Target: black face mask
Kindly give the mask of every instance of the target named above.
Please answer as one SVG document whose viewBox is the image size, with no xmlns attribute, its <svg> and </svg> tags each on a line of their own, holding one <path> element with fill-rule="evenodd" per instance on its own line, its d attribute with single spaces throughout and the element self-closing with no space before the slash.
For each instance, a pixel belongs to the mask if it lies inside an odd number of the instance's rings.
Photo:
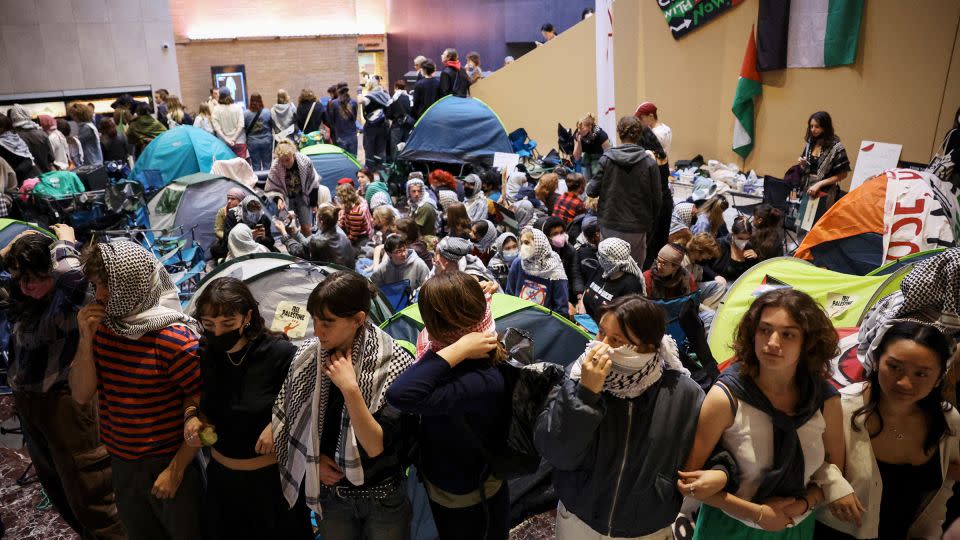
<svg viewBox="0 0 960 540">
<path fill-rule="evenodd" d="M 226 332 L 220 335 L 215 335 L 211 332 L 205 332 L 204 336 L 207 346 L 212 350 L 218 352 L 226 352 L 233 348 L 242 337 L 242 328 L 238 328 L 231 331 Z"/>
</svg>

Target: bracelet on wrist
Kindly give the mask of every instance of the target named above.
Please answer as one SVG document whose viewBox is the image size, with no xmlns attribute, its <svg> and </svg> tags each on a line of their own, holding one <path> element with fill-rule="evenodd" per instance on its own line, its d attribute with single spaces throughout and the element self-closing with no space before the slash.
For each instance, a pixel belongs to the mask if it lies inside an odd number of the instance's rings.
<svg viewBox="0 0 960 540">
<path fill-rule="evenodd" d="M 764 505 L 760 505 L 759 510 L 758 516 L 756 520 L 753 522 L 757 525 L 760 525 L 761 522 L 763 517 L 763 511 Z"/>
</svg>

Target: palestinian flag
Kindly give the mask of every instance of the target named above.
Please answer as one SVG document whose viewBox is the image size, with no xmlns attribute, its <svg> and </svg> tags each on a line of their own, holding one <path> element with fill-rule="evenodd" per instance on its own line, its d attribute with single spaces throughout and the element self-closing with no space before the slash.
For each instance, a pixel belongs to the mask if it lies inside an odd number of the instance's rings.
<svg viewBox="0 0 960 540">
<path fill-rule="evenodd" d="M 735 117 L 732 150 L 744 159 L 749 155 L 753 148 L 754 144 L 755 112 L 754 98 L 762 93 L 761 77 L 757 67 L 757 46 L 752 27 L 749 38 L 740 74 L 732 107 L 732 111 Z"/>
<path fill-rule="evenodd" d="M 826 67 L 851 64 L 855 61 L 864 4 L 864 0 L 760 0 L 757 31 L 758 66 L 761 71 L 781 69 L 788 67 Z"/>
</svg>

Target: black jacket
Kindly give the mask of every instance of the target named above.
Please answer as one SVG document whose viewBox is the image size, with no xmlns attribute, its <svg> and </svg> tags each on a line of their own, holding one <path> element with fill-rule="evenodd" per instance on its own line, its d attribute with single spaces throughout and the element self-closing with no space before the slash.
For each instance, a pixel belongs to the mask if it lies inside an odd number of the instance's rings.
<svg viewBox="0 0 960 540">
<path fill-rule="evenodd" d="M 22 130 L 17 128 L 16 132 L 27 145 L 37 167 L 42 172 L 48 172 L 54 170 L 54 159 L 52 147 L 49 141 L 47 134 L 40 129 Z"/>
<path fill-rule="evenodd" d="M 647 233 L 652 231 L 662 203 L 659 169 L 655 160 L 640 146 L 628 143 L 607 150 L 599 161 L 599 169 L 587 186 L 586 192 L 589 197 L 599 197 L 597 216 L 602 227 L 628 233 Z"/>
<path fill-rule="evenodd" d="M 469 89 L 470 85 L 468 78 L 462 69 L 458 69 L 450 66 L 445 66 L 441 72 L 440 79 L 440 97 L 451 95 L 458 97 L 469 97 L 470 93 Z"/>
<path fill-rule="evenodd" d="M 392 126 L 396 128 L 400 128 L 409 129 L 413 127 L 414 120 L 412 114 L 413 106 L 413 102 L 409 94 L 405 94 L 398 97 L 387 106 L 387 117 L 390 121 Z"/>
<path fill-rule="evenodd" d="M 318 101 L 316 102 L 308 102 L 298 105 L 296 113 L 296 123 L 298 128 L 305 134 L 320 130 L 321 126 L 324 122 L 325 116 L 325 108 L 323 104 Z M 317 103 L 311 115 L 310 110 L 312 103 Z M 305 124 L 309 114 L 309 124 Z"/>
<path fill-rule="evenodd" d="M 563 247 L 559 249 L 550 246 L 560 257 L 567 276 L 570 302 L 576 304 L 577 295 L 582 294 L 584 290 L 584 282 L 581 271 L 579 257 L 577 250 L 568 242 Z"/>
<path fill-rule="evenodd" d="M 260 244 L 266 247 L 273 252 L 279 252 L 275 245 L 275 240 L 273 228 L 269 217 L 264 213 L 260 218 L 257 223 L 251 226 L 252 229 L 262 225 L 266 233 L 263 239 L 255 240 Z M 240 212 L 235 211 L 241 207 L 237 207 L 232 211 L 227 212 L 224 224 L 224 235 L 221 243 L 226 247 L 229 234 L 233 227 L 239 223 L 238 215 Z"/>
<path fill-rule="evenodd" d="M 418 120 L 426 110 L 441 97 L 440 92 L 440 80 L 434 77 L 430 77 L 419 80 L 414 86 L 413 115 Z"/>
<path fill-rule="evenodd" d="M 673 523 L 682 503 L 682 497 L 676 487 L 677 471 L 683 467 L 696 433 L 696 414 L 704 398 L 704 392 L 691 378 L 676 371 L 665 370 L 660 380 L 635 399 L 620 399 L 608 393 L 595 394 L 569 378 L 551 392 L 548 406 L 538 418 L 535 428 L 535 443 L 542 456 L 554 467 L 553 482 L 563 506 L 600 534 L 618 537 L 634 537 L 650 534 Z"/>
</svg>

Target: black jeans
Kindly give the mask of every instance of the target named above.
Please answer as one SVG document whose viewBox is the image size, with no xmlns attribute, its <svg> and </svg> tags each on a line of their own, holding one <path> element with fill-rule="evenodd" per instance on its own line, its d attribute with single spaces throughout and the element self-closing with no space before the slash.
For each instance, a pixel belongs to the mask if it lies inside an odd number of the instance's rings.
<svg viewBox="0 0 960 540">
<path fill-rule="evenodd" d="M 507 540 L 509 532 L 509 492 L 506 480 L 497 493 L 483 504 L 478 504 L 470 507 L 453 509 L 442 506 L 430 500 L 431 509 L 440 540 Z"/>
<path fill-rule="evenodd" d="M 196 461 L 187 466 L 180 485 L 173 499 L 160 500 L 152 495 L 151 490 L 156 479 L 170 463 L 171 457 L 147 457 L 134 461 L 127 461 L 114 457 L 111 462 L 114 487 L 116 492 L 119 515 L 130 540 L 200 540 L 199 510 L 201 486 L 201 473 Z"/>
<path fill-rule="evenodd" d="M 278 466 L 274 465 L 251 471 L 238 471 L 227 468 L 212 459 L 207 467 L 207 489 L 204 500 L 205 516 L 209 521 L 208 534 L 211 539 L 223 539 L 227 540 L 281 538 L 288 540 L 313 540 L 309 511 L 302 496 L 291 509 L 283 494 Z"/>
<path fill-rule="evenodd" d="M 15 403 L 24 433 L 27 448 L 41 484 L 55 507 L 69 525 L 84 538 L 123 539 L 126 535 L 117 515 L 114 492 L 111 480 L 110 459 L 98 436 L 95 402 L 80 405 L 73 400 L 66 384 L 44 393 L 14 392 Z"/>
<path fill-rule="evenodd" d="M 372 126 L 368 124 L 364 126 L 363 139 L 363 143 L 366 159 L 377 157 L 382 160 L 385 159 L 389 136 L 386 122 L 381 122 L 380 124 Z"/>
<path fill-rule="evenodd" d="M 409 540 L 410 536 L 412 509 L 404 488 L 405 484 L 401 483 L 395 491 L 386 497 L 379 499 L 340 497 L 331 490 L 321 496 L 322 517 L 319 521 L 320 537 L 324 540 L 352 540 L 359 539 L 392 540 Z"/>
</svg>

